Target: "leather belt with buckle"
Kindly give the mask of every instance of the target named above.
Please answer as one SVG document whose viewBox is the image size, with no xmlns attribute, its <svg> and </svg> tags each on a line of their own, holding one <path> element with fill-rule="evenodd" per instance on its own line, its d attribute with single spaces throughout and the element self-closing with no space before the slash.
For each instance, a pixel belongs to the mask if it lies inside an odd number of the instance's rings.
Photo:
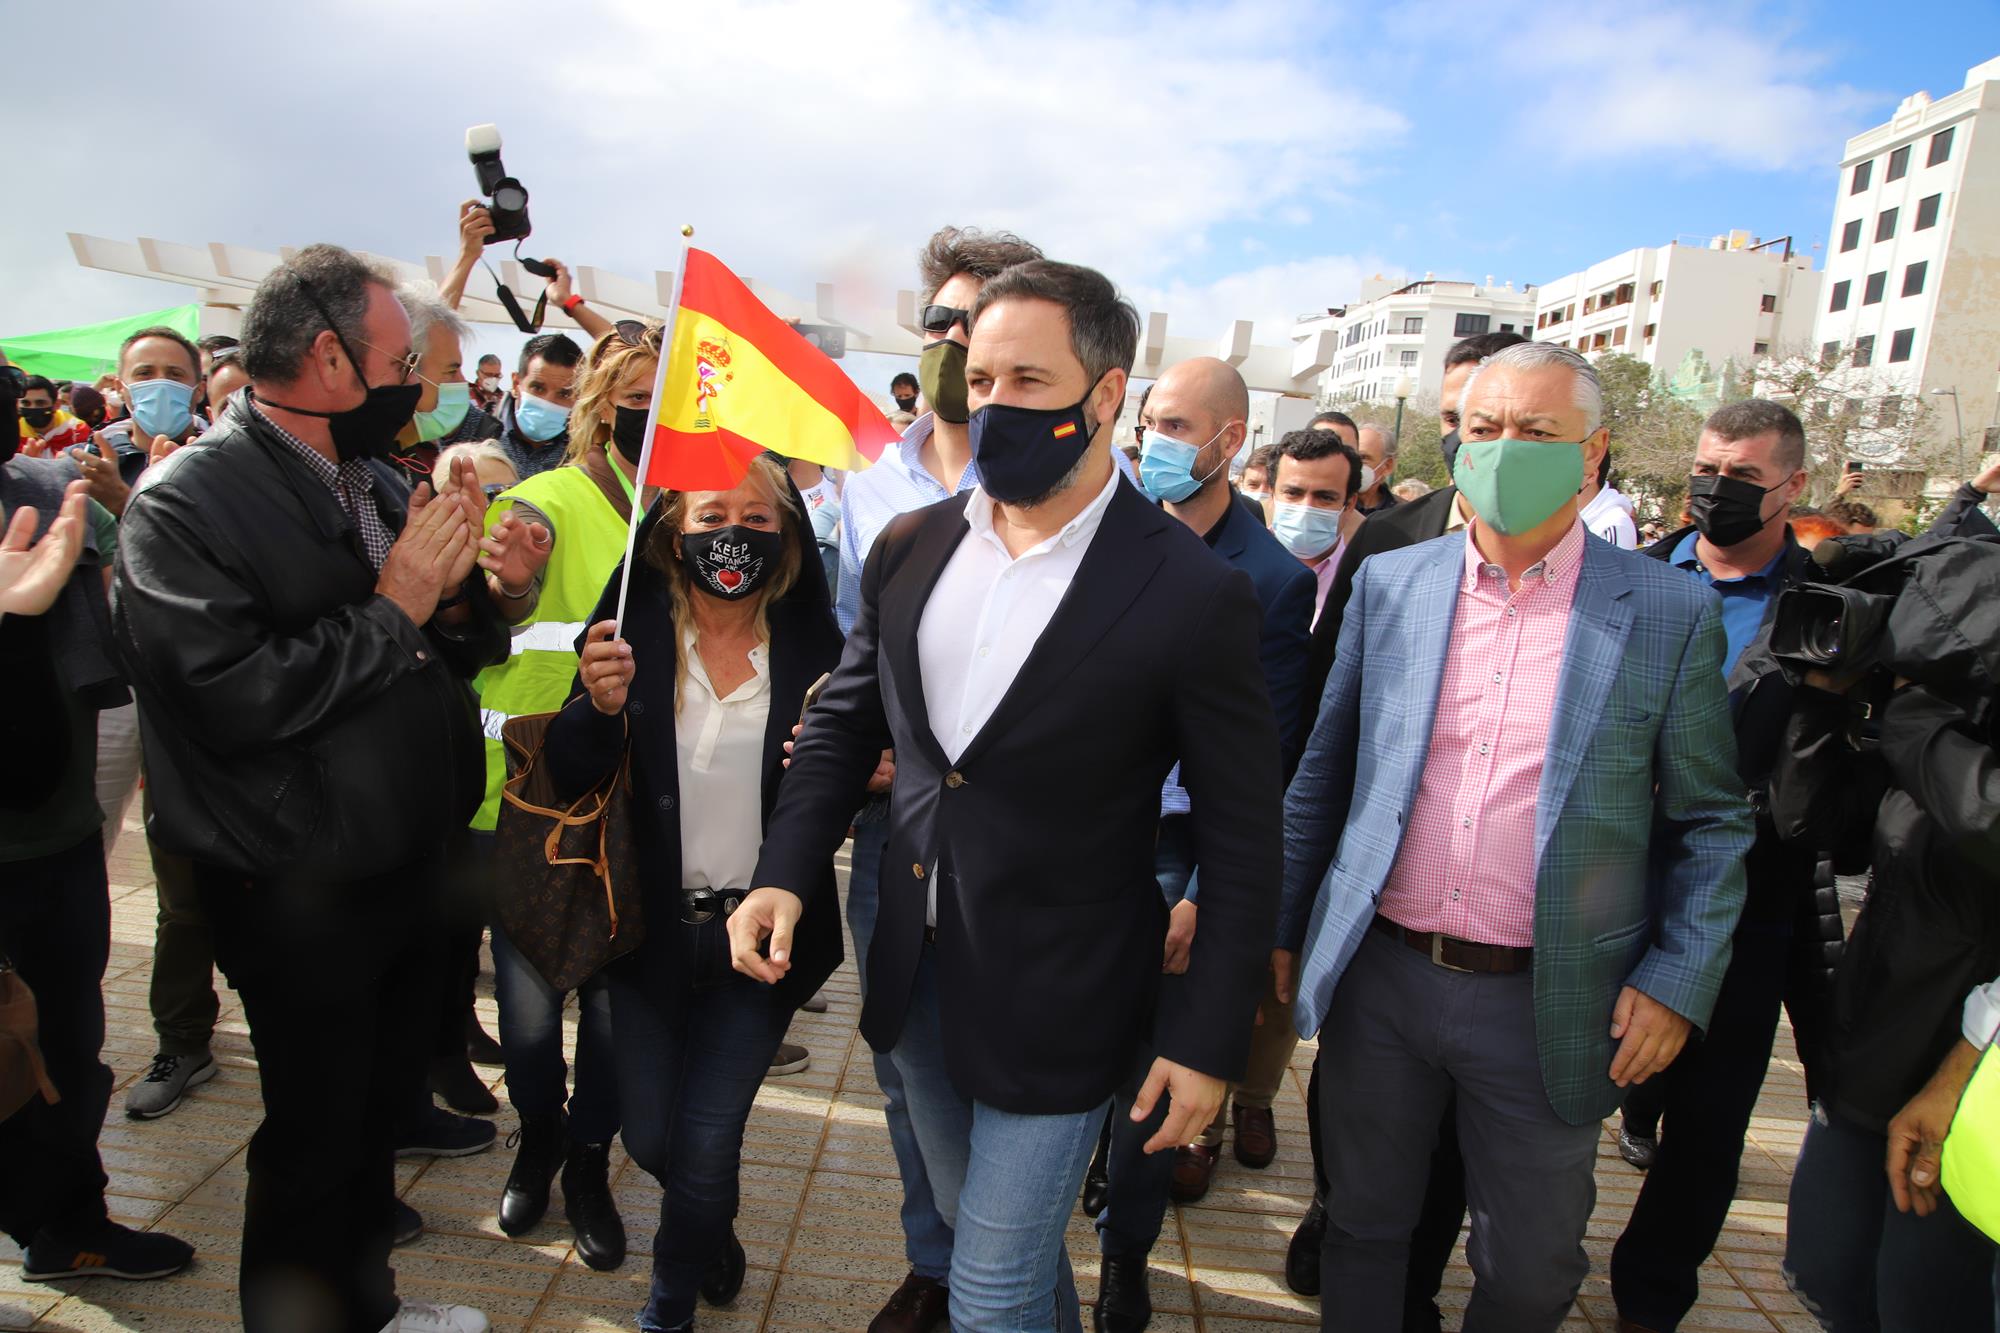
<svg viewBox="0 0 2000 1333">
<path fill-rule="evenodd" d="M 681 889 L 681 921 L 688 924 L 705 924 L 719 915 L 726 918 L 734 912 L 747 894 L 746 890 L 716 890 L 709 888 Z"/>
<path fill-rule="evenodd" d="M 1432 964 L 1456 971 L 1487 974 L 1511 974 L 1532 970 L 1533 947 L 1500 946 L 1461 940 L 1441 933 L 1411 930 L 1379 914 L 1373 918 L 1373 928 L 1399 939 L 1409 947 L 1428 956 Z"/>
</svg>

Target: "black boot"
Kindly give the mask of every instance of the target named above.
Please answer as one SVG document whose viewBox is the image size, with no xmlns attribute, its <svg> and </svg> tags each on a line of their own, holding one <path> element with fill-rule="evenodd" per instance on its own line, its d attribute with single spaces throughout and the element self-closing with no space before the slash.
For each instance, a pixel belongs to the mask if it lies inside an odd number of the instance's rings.
<svg viewBox="0 0 2000 1333">
<path fill-rule="evenodd" d="M 747 1257 L 744 1249 L 734 1232 L 732 1225 L 724 1250 L 712 1263 L 701 1279 L 699 1293 L 710 1305 L 719 1307 L 726 1306 L 733 1302 L 743 1286 L 747 1267 Z"/>
<path fill-rule="evenodd" d="M 608 1160 L 611 1144 L 588 1144 L 572 1143 L 562 1177 L 566 1216 L 574 1231 L 578 1254 L 590 1268 L 602 1271 L 618 1268 L 625 1259 L 627 1250 L 626 1233 L 608 1185 Z"/>
<path fill-rule="evenodd" d="M 1107 1116 L 1107 1121 L 1086 1174 L 1081 1193 L 1081 1205 L 1083 1213 L 1094 1221 L 1102 1214 L 1108 1203 L 1109 1188 L 1108 1171 L 1108 1156 L 1111 1138 L 1111 1118 Z"/>
<path fill-rule="evenodd" d="M 564 1115 L 561 1111 L 549 1114 L 523 1116 L 520 1128 L 508 1138 L 509 1146 L 518 1145 L 517 1155 L 505 1186 L 499 1210 L 499 1225 L 505 1234 L 518 1237 L 534 1228 L 544 1216 L 549 1202 L 550 1183 L 564 1160 L 568 1149 Z"/>
<path fill-rule="evenodd" d="M 1148 1283 L 1147 1255 L 1135 1256 L 1104 1256 L 1101 1263 L 1099 1298 L 1093 1310 L 1094 1333 L 1144 1333 L 1153 1312 Z"/>
<path fill-rule="evenodd" d="M 1323 1202 L 1316 1195 L 1289 1244 L 1285 1268 L 1286 1284 L 1296 1293 L 1307 1296 L 1318 1296 L 1321 1288 L 1322 1245 L 1327 1225 L 1327 1218 Z"/>
</svg>

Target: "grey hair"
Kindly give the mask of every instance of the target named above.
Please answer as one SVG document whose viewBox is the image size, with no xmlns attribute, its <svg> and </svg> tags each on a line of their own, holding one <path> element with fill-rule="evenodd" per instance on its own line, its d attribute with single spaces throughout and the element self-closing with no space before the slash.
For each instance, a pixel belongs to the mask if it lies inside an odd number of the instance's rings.
<svg viewBox="0 0 2000 1333">
<path fill-rule="evenodd" d="M 358 356 L 372 285 L 395 291 L 396 277 L 386 268 L 332 244 L 320 243 L 305 248 L 273 269 L 259 284 L 244 317 L 241 332 L 242 366 L 253 380 L 287 385 L 296 380 L 319 335 L 331 327 Z"/>
<path fill-rule="evenodd" d="M 1575 406 L 1584 412 L 1586 423 L 1586 438 L 1602 426 L 1603 410 L 1601 385 L 1594 368 L 1589 361 L 1572 350 L 1544 342 L 1525 342 L 1509 346 L 1481 360 L 1464 387 L 1459 404 L 1461 419 L 1477 379 L 1489 368 L 1499 366 L 1531 371 L 1558 365 L 1572 371 L 1575 379 Z"/>
<path fill-rule="evenodd" d="M 1357 439 L 1360 433 L 1372 431 L 1381 437 L 1383 442 L 1383 457 L 1390 460 L 1397 456 L 1400 444 L 1391 432 L 1378 425 L 1370 423 L 1362 425 L 1358 428 Z"/>
<path fill-rule="evenodd" d="M 430 332 L 440 328 L 457 336 L 463 342 L 470 334 L 470 325 L 442 300 L 434 283 L 424 280 L 404 284 L 396 289 L 396 297 L 403 306 L 411 324 L 412 349 L 420 354 L 427 352 Z"/>
<path fill-rule="evenodd" d="M 440 453 L 433 464 L 432 476 L 435 488 L 439 494 L 448 494 L 454 489 L 453 468 L 457 459 L 462 457 L 470 460 L 476 469 L 481 462 L 493 462 L 503 465 L 519 479 L 514 463 L 505 450 L 495 440 L 483 440 L 452 445 Z"/>
</svg>

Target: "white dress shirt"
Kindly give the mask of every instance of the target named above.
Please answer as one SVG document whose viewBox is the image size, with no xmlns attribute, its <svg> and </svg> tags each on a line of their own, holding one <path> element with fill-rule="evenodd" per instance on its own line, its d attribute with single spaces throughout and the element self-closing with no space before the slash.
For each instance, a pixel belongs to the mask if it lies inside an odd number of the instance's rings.
<svg viewBox="0 0 2000 1333">
<path fill-rule="evenodd" d="M 755 674 L 726 698 L 716 698 L 692 631 L 683 640 L 687 676 L 675 728 L 680 792 L 682 888 L 749 889 L 763 838 L 761 785 L 764 746 L 771 700 L 767 644 L 748 653 Z"/>
<path fill-rule="evenodd" d="M 1097 497 L 1059 532 L 1014 558 L 994 527 L 994 502 L 981 485 L 973 488 L 964 510 L 969 533 L 958 545 L 941 574 L 923 611 L 917 635 L 926 709 L 935 736 L 947 759 L 955 763 L 996 710 L 1067 593 L 1122 478 L 1114 467 Z M 929 876 L 929 924 L 936 924 L 936 875 Z"/>
</svg>

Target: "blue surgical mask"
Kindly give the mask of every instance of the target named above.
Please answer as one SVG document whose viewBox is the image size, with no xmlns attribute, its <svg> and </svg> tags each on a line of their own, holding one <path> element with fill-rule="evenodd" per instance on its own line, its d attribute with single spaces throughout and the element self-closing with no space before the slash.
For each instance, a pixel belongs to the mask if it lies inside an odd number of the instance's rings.
<svg viewBox="0 0 2000 1333">
<path fill-rule="evenodd" d="M 1308 505 L 1279 502 L 1274 507 L 1272 533 L 1286 549 L 1301 559 L 1316 559 L 1332 549 L 1339 539 L 1339 526 L 1343 511 L 1316 508 Z"/>
<path fill-rule="evenodd" d="M 451 381 L 439 385 L 437 404 L 432 410 L 415 412 L 413 419 L 419 440 L 423 442 L 434 441 L 450 434 L 458 428 L 468 413 L 470 405 L 470 386 L 462 381 Z"/>
<path fill-rule="evenodd" d="M 168 379 L 153 379 L 127 384 L 127 393 L 132 418 L 136 428 L 149 438 L 134 441 L 144 447 L 153 435 L 176 438 L 189 428 L 191 421 L 192 386 Z"/>
<path fill-rule="evenodd" d="M 571 411 L 570 407 L 549 402 L 523 392 L 515 408 L 515 422 L 522 434 L 531 440 L 540 443 L 552 440 L 564 431 Z"/>
<path fill-rule="evenodd" d="M 1203 477 L 1197 478 L 1191 473 L 1201 448 L 1173 438 L 1155 428 L 1147 431 L 1143 443 L 1139 471 L 1141 482 L 1148 493 L 1165 502 L 1178 503 L 1194 495 L 1228 460 L 1223 459 Z M 1221 435 L 1219 430 L 1209 443 Z"/>
</svg>

